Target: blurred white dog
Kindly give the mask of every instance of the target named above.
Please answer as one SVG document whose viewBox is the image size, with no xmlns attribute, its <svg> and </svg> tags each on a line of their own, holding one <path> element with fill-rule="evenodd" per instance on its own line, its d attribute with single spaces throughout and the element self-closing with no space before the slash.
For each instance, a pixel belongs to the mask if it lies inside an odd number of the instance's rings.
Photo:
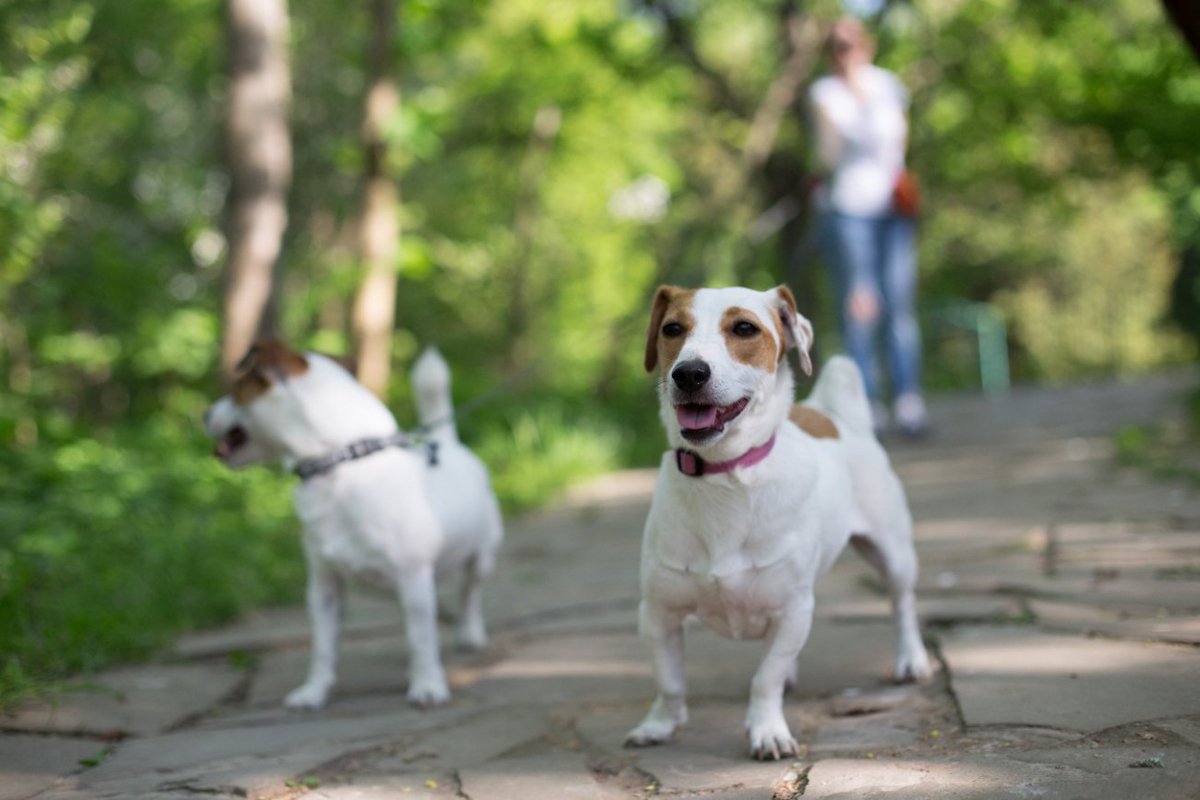
<svg viewBox="0 0 1200 800">
<path fill-rule="evenodd" d="M 687 719 L 683 651 L 683 622 L 693 615 L 719 633 L 737 639 L 766 639 L 767 651 L 752 681 L 746 726 L 755 758 L 793 756 L 798 749 L 783 714 L 782 695 L 812 625 L 815 579 L 830 567 L 848 541 L 888 580 L 898 632 L 895 678 L 925 680 L 931 675 L 913 604 L 918 562 L 912 544 L 912 522 L 903 490 L 875 436 L 861 377 L 852 360 L 837 356 L 827 364 L 807 403 L 794 406 L 794 382 L 785 354 L 796 347 L 805 372 L 811 374 L 812 325 L 798 313 L 792 294 L 785 286 L 764 293 L 742 288 L 688 290 L 664 286 L 655 295 L 644 363 L 648 372 L 660 367 L 660 412 L 672 450 L 664 456 L 644 532 L 641 569 L 640 627 L 652 642 L 659 693 L 645 719 L 627 735 L 628 746 L 662 743 Z"/>
<path fill-rule="evenodd" d="M 311 665 L 306 682 L 286 696 L 285 705 L 295 708 L 322 707 L 334 683 L 344 580 L 355 578 L 397 594 L 403 604 L 411 663 L 407 697 L 413 704 L 430 705 L 448 700 L 449 692 L 439 654 L 435 578 L 459 569 L 465 575 L 458 638 L 460 645 L 478 649 L 486 644 L 480 584 L 492 569 L 503 534 L 501 516 L 485 467 L 457 438 L 449 392 L 450 372 L 440 354 L 430 349 L 417 362 L 412 377 L 421 421 L 429 437 L 419 443 L 402 433 L 388 408 L 332 359 L 315 353 L 299 354 L 279 342 L 257 343 L 238 365 L 232 391 L 209 408 L 205 418 L 207 432 L 218 441 L 214 453 L 232 468 L 276 458 L 303 479 L 295 491 L 295 505 L 304 529 L 304 547 L 308 569 L 307 603 L 312 627 Z"/>
</svg>

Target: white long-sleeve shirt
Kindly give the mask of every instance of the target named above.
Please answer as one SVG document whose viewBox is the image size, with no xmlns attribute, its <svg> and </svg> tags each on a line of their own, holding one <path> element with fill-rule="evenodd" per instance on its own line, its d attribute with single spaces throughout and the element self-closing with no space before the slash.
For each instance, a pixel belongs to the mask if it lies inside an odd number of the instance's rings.
<svg viewBox="0 0 1200 800">
<path fill-rule="evenodd" d="M 821 77 L 813 83 L 809 92 L 818 157 L 831 176 L 818 201 L 840 213 L 874 218 L 891 212 L 893 188 L 904 166 L 907 126 L 908 92 L 898 78 L 888 70 L 868 64 L 860 67 L 857 76 L 862 95 L 856 93 L 843 78 L 832 75 Z"/>
</svg>

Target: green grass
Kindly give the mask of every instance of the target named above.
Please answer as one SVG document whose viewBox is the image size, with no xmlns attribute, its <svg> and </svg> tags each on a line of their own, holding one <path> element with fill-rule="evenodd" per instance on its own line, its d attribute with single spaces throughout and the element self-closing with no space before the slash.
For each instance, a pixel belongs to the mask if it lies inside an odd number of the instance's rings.
<svg viewBox="0 0 1200 800">
<path fill-rule="evenodd" d="M 506 512 L 516 512 L 540 506 L 570 485 L 620 466 L 624 440 L 617 426 L 598 419 L 575 417 L 564 404 L 552 403 L 511 409 L 504 422 L 484 427 L 474 449 L 491 470 L 494 488 Z"/>
<path fill-rule="evenodd" d="M 289 481 L 264 469 L 231 473 L 207 454 L 211 445 L 197 430 L 150 425 L 144 428 L 115 431 L 107 440 L 81 438 L 56 446 L 49 444 L 0 450 L 0 668 L 0 706 L 74 675 L 154 655 L 179 632 L 231 620 L 253 606 L 299 600 L 303 585 L 303 562 L 290 500 Z"/>
</svg>

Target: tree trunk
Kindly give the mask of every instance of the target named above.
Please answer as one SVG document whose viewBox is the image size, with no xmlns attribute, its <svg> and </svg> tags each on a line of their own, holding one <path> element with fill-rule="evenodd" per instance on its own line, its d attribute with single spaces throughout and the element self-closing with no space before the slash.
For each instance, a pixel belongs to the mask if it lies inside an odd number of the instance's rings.
<svg viewBox="0 0 1200 800">
<path fill-rule="evenodd" d="M 392 333 L 395 325 L 396 288 L 397 281 L 396 268 L 400 236 L 397 220 L 398 189 L 389 172 L 384 128 L 399 105 L 399 91 L 390 74 L 392 41 L 397 11 L 397 0 L 372 0 L 372 38 L 369 62 L 368 87 L 364 105 L 363 136 L 366 157 L 364 199 L 361 222 L 360 245 L 365 274 L 354 302 L 352 325 L 360 381 L 376 395 L 383 396 L 389 380 Z"/>
<path fill-rule="evenodd" d="M 228 117 L 226 126 L 228 167 L 230 180 L 227 227 L 228 250 L 221 368 L 226 377 L 258 336 L 274 333 L 273 275 L 287 222 L 286 196 L 291 182 L 292 152 L 287 116 L 290 97 L 290 76 L 288 54 L 288 13 L 286 0 L 226 0 L 230 79 Z"/>
<path fill-rule="evenodd" d="M 1200 7 L 1192 0 L 1162 0 L 1162 5 L 1173 23 L 1190 48 L 1195 57 L 1200 61 Z"/>
</svg>

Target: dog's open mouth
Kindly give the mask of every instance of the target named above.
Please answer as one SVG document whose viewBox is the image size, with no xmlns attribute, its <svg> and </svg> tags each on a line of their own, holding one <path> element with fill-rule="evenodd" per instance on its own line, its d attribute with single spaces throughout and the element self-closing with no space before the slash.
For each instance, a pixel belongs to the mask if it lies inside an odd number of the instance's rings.
<svg viewBox="0 0 1200 800">
<path fill-rule="evenodd" d="M 676 415 L 684 438 L 694 442 L 702 441 L 723 431 L 727 424 L 741 414 L 749 402 L 749 398 L 744 398 L 728 406 L 720 406 L 688 403 L 676 406 Z"/>
<path fill-rule="evenodd" d="M 246 431 L 240 426 L 235 426 L 220 440 L 214 448 L 213 454 L 220 459 L 226 459 L 243 446 L 249 441 L 249 437 Z"/>
</svg>

